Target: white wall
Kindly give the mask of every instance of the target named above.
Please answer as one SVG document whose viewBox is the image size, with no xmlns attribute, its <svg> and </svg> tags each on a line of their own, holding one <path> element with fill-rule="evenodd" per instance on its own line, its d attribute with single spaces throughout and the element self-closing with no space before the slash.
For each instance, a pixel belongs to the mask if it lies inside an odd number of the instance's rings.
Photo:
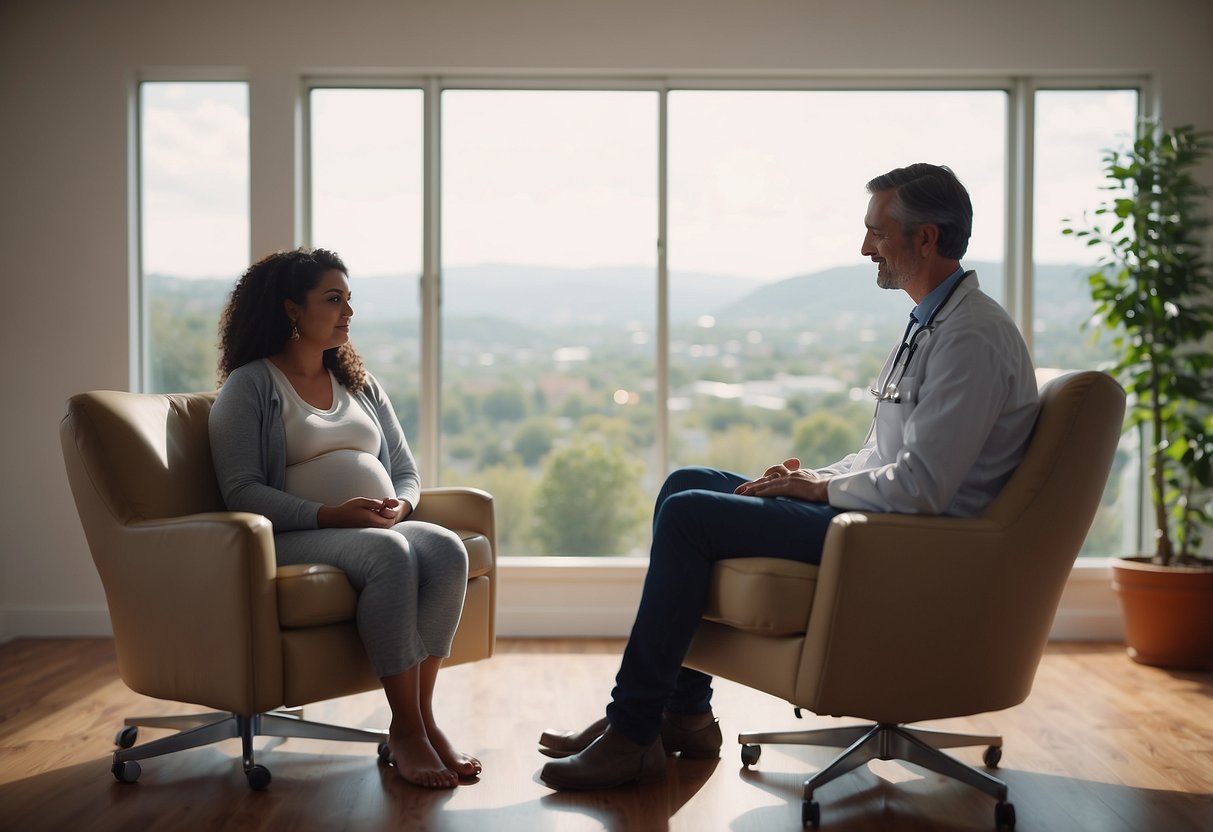
<svg viewBox="0 0 1213 832">
<path fill-rule="evenodd" d="M 251 81 L 253 249 L 258 252 L 295 245 L 294 139 L 274 117 L 295 107 L 299 75 L 367 69 L 401 72 L 728 73 L 846 75 L 1145 73 L 1153 79 L 1166 121 L 1213 127 L 1213 10 L 1208 0 L 1018 0 L 700 0 L 345 0 L 209 0 L 0 0 L 0 251 L 3 255 L 3 388 L 7 394 L 0 444 L 0 637 L 104 632 L 104 598 L 89 559 L 63 471 L 56 429 L 68 395 L 90 388 L 128 389 L 130 340 L 130 101 L 137 72 L 179 67 L 224 70 Z"/>
</svg>

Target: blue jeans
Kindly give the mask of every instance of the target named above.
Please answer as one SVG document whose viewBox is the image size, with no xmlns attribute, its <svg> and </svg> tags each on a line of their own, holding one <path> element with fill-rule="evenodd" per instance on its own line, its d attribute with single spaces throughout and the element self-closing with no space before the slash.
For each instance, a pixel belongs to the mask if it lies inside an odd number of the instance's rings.
<svg viewBox="0 0 1213 832">
<path fill-rule="evenodd" d="M 818 565 L 829 522 L 843 510 L 824 504 L 781 498 L 767 498 L 735 495 L 733 490 L 747 479 L 736 474 L 700 467 L 678 469 L 667 478 L 656 500 L 650 563 L 636 617 L 621 663 L 606 715 L 612 727 L 637 743 L 651 744 L 660 733 L 663 710 L 681 714 L 707 713 L 711 706 L 711 676 L 682 666 L 706 605 L 711 570 L 718 560 L 746 557 L 779 557 Z"/>
</svg>

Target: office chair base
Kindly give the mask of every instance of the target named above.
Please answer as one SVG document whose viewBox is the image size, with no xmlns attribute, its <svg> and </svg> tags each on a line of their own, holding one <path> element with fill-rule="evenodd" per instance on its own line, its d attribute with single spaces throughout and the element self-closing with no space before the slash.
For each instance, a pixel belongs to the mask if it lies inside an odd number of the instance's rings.
<svg viewBox="0 0 1213 832">
<path fill-rule="evenodd" d="M 304 720 L 299 716 L 300 709 L 285 709 L 251 716 L 224 712 L 212 712 L 186 716 L 140 717 L 128 718 L 114 740 L 119 749 L 114 752 L 111 770 L 118 782 L 135 783 L 142 772 L 138 761 L 184 750 L 195 748 L 238 737 L 242 740 L 243 770 L 251 788 L 259 791 L 268 787 L 272 778 L 268 769 L 254 761 L 253 739 L 258 736 L 318 739 L 348 742 L 377 742 L 379 760 L 387 759 L 387 732 L 358 729 Z M 172 729 L 180 733 L 135 746 L 139 726 Z"/>
<path fill-rule="evenodd" d="M 759 761 L 762 743 L 836 747 L 846 749 L 824 768 L 805 781 L 801 823 L 808 828 L 820 825 L 820 808 L 813 796 L 817 789 L 872 760 L 903 760 L 974 787 L 996 799 L 995 822 L 999 829 L 1013 829 L 1015 824 L 1014 806 L 1007 801 L 1008 791 L 1005 783 L 944 753 L 939 749 L 986 744 L 983 760 L 988 767 L 996 767 L 1001 757 L 1002 738 L 997 736 L 957 734 L 893 724 L 874 724 L 789 732 L 756 732 L 740 734 L 738 740 L 742 743 L 741 760 L 747 767 Z"/>
</svg>

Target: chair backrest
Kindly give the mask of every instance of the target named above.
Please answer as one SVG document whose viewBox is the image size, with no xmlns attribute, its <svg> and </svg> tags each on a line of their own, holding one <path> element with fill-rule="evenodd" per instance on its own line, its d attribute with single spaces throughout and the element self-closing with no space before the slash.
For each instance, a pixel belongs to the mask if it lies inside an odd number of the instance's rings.
<svg viewBox="0 0 1213 832">
<path fill-rule="evenodd" d="M 208 436 L 208 417 L 214 394 L 139 394 L 98 390 L 71 397 L 59 431 L 69 482 L 92 558 L 105 591 L 121 677 L 132 691 L 250 715 L 280 706 L 285 702 L 283 648 L 276 601 L 274 552 L 271 525 L 255 515 L 226 512 L 212 467 Z"/>
<path fill-rule="evenodd" d="M 1040 388 L 1040 411 L 1026 455 L 1005 487 L 983 517 L 1003 530 L 990 552 L 989 632 L 981 633 L 986 621 L 970 629 L 1003 666 L 986 672 L 987 695 L 994 699 L 999 687 L 1010 705 L 1027 698 L 1072 568 L 1096 516 L 1122 430 L 1126 402 L 1124 390 L 1106 373 L 1080 370 L 1057 377 Z"/>
<path fill-rule="evenodd" d="M 982 518 L 844 514 L 836 518 L 828 536 L 806 640 L 797 703 L 820 714 L 862 717 L 884 722 L 912 722 L 1002 709 L 1022 702 L 1029 693 L 1068 577 L 1098 507 L 1123 424 L 1125 396 L 1118 384 L 1105 373 L 1082 371 L 1059 376 L 1042 387 L 1040 411 L 1025 457 L 1003 490 Z"/>
<path fill-rule="evenodd" d="M 136 520 L 179 516 L 225 509 L 214 472 L 208 438 L 208 417 L 215 393 L 143 394 L 112 391 L 95 391 L 72 396 L 59 431 L 72 488 L 78 504 L 98 502 L 119 526 Z"/>
<path fill-rule="evenodd" d="M 1107 373 L 1093 371 L 1079 371 L 1065 374 L 1047 382 L 1040 390 L 1040 412 L 1024 459 L 985 516 L 1008 528 L 1018 527 L 1021 531 L 1076 555 L 1081 547 L 1101 498 L 1122 429 L 1125 406 L 1125 392 Z"/>
</svg>

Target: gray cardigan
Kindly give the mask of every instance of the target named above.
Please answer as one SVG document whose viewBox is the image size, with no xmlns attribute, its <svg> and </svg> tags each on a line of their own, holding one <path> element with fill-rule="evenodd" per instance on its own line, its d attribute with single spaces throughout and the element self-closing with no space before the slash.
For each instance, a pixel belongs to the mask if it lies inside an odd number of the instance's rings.
<svg viewBox="0 0 1213 832">
<path fill-rule="evenodd" d="M 271 521 L 275 532 L 317 528 L 317 513 L 322 504 L 285 493 L 286 439 L 282 416 L 282 402 L 265 358 L 239 367 L 230 374 L 220 391 L 210 413 L 208 427 L 213 460 L 221 493 L 228 509 L 262 514 Z M 379 383 L 368 374 L 363 390 L 352 395 L 379 427 L 382 440 L 378 456 L 391 479 L 398 498 L 416 507 L 420 499 L 420 480 L 417 467 L 393 408 Z"/>
</svg>

